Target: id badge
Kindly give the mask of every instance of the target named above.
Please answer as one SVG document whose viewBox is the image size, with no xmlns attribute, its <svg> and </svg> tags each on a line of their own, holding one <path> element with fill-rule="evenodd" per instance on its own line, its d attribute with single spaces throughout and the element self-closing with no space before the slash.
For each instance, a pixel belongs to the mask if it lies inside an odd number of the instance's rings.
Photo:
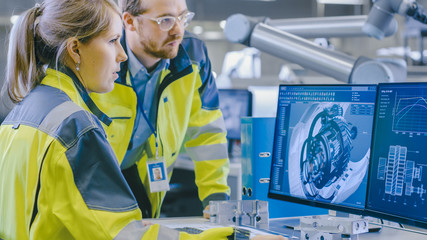
<svg viewBox="0 0 427 240">
<path fill-rule="evenodd" d="M 148 177 L 150 188 L 151 193 L 157 192 L 166 191 L 170 189 L 169 185 L 168 176 L 166 170 L 166 163 L 163 156 L 153 161 L 149 159 L 147 162 L 147 167 Z"/>
</svg>

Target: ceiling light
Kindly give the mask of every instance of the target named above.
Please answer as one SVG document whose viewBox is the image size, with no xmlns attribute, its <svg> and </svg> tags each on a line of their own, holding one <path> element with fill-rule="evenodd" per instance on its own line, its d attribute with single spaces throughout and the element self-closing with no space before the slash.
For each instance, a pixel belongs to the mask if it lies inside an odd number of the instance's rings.
<svg viewBox="0 0 427 240">
<path fill-rule="evenodd" d="M 221 29 L 225 29 L 226 21 L 227 20 L 223 20 L 221 21 L 220 21 L 219 25 Z"/>
<path fill-rule="evenodd" d="M 199 26 L 197 25 L 193 27 L 193 33 L 199 35 L 203 33 L 204 31 L 203 27 L 201 26 Z"/>
<path fill-rule="evenodd" d="M 13 24 L 15 24 L 19 17 L 19 15 L 12 15 L 10 18 L 10 22 Z"/>
</svg>

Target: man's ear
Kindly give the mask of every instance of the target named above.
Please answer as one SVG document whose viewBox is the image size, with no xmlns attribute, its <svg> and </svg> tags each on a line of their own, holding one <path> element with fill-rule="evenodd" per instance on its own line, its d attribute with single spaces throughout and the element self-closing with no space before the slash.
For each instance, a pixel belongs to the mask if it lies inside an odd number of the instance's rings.
<svg viewBox="0 0 427 240">
<path fill-rule="evenodd" d="M 79 49 L 81 45 L 80 41 L 75 37 L 73 37 L 67 40 L 67 42 L 66 49 L 68 54 L 74 62 L 75 63 L 80 63 L 81 59 L 79 51 Z"/>
<path fill-rule="evenodd" d="M 136 30 L 136 26 L 137 22 L 135 18 L 136 17 L 132 15 L 128 12 L 124 12 L 122 15 L 123 17 L 123 21 L 125 29 L 132 31 L 134 31 Z"/>
</svg>

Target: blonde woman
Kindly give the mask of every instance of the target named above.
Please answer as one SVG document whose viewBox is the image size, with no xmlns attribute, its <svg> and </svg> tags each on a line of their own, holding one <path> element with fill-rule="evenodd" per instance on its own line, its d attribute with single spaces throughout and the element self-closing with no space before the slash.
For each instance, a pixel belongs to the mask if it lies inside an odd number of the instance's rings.
<svg viewBox="0 0 427 240">
<path fill-rule="evenodd" d="M 120 65 L 127 57 L 119 41 L 122 35 L 121 15 L 113 0 L 47 0 L 22 14 L 11 30 L 9 42 L 5 89 L 12 101 L 17 104 L 0 127 L 0 239 L 187 239 L 224 239 L 233 232 L 232 228 L 218 228 L 194 236 L 156 225 L 143 226 L 141 212 L 134 197 L 121 172 L 116 157 L 107 141 L 103 128 L 112 124 L 111 119 L 96 107 L 88 93 L 105 93 L 113 89 Z"/>
</svg>

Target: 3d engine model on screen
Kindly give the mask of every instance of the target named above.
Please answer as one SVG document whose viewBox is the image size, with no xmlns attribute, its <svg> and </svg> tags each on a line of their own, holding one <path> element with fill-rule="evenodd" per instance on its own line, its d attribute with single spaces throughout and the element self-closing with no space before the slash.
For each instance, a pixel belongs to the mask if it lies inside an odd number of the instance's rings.
<svg viewBox="0 0 427 240">
<path fill-rule="evenodd" d="M 336 104 L 330 107 L 325 107 L 322 112 L 318 113 L 314 118 L 311 125 L 307 139 L 304 141 L 301 153 L 301 178 L 304 194 L 309 198 L 317 198 L 331 200 L 335 197 L 339 189 L 335 184 L 344 173 L 350 160 L 350 153 L 353 147 L 352 142 L 357 136 L 357 128 L 343 118 L 343 109 L 340 105 Z"/>
</svg>

